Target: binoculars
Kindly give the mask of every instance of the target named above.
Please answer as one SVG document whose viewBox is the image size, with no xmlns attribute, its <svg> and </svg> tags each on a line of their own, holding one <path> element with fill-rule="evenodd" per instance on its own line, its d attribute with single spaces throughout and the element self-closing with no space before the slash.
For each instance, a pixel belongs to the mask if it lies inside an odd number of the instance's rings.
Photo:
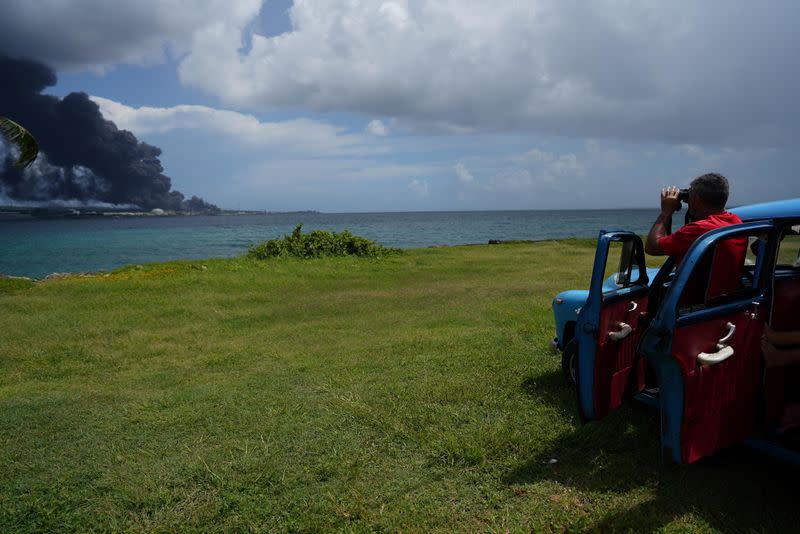
<svg viewBox="0 0 800 534">
<path fill-rule="evenodd" d="M 680 189 L 678 195 L 677 199 L 678 197 L 679 202 L 685 202 L 688 206 L 689 190 L 688 188 L 686 189 Z M 679 205 L 676 211 L 681 211 L 683 205 L 679 203 Z M 688 221 L 688 211 L 687 213 L 687 223 Z"/>
</svg>

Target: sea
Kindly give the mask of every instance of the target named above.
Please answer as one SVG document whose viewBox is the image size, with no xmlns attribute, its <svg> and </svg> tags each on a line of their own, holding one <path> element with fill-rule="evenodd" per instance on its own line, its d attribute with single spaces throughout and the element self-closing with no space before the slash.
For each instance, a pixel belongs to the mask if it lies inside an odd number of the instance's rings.
<svg viewBox="0 0 800 534">
<path fill-rule="evenodd" d="M 350 213 L 322 213 L 312 212 L 292 213 L 230 214 L 211 216 L 186 216 L 110 217 L 41 219 L 28 216 L 0 214 L 0 274 L 41 278 L 53 273 L 112 270 L 125 265 L 173 260 L 239 256 L 246 253 L 248 246 L 290 233 L 297 224 L 302 223 L 304 232 L 319 229 L 334 231 L 346 230 L 391 247 L 406 248 L 484 244 L 491 240 L 544 240 L 574 237 L 594 238 L 600 230 L 625 229 L 642 234 L 648 231 L 658 212 L 651 209 L 635 210 L 583 210 Z"/>
</svg>

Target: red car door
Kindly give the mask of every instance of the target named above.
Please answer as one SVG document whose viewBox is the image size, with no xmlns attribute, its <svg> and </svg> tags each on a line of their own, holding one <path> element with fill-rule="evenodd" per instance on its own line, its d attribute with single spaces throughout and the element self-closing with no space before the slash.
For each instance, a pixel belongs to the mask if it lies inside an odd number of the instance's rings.
<svg viewBox="0 0 800 534">
<path fill-rule="evenodd" d="M 598 241 L 588 299 L 578 317 L 576 328 L 576 338 L 578 342 L 578 354 L 576 364 L 576 388 L 580 413 L 584 420 L 600 419 L 621 405 L 624 399 L 641 390 L 644 385 L 644 362 L 635 354 L 640 332 L 640 320 L 647 307 L 648 291 L 649 287 L 641 239 L 633 232 L 601 232 Z"/>
<path fill-rule="evenodd" d="M 643 341 L 643 351 L 655 370 L 659 381 L 662 422 L 662 447 L 679 462 L 690 463 L 743 440 L 754 433 L 761 376 L 761 355 L 760 344 L 771 287 L 772 262 L 774 258 L 774 229 L 770 223 L 751 223 L 715 230 L 700 238 L 687 253 Z M 738 247 L 749 248 L 750 261 L 732 262 L 730 251 Z M 719 280 L 734 280 L 734 283 L 719 284 Z M 731 270 L 738 275 L 731 277 Z"/>
</svg>

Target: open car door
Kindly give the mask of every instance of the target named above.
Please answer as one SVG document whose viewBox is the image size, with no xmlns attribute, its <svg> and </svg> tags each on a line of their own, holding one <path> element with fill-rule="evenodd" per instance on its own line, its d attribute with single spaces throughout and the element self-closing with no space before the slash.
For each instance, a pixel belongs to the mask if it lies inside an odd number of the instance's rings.
<svg viewBox="0 0 800 534">
<path fill-rule="evenodd" d="M 642 341 L 642 351 L 653 367 L 660 386 L 662 449 L 680 463 L 690 463 L 751 436 L 755 430 L 761 372 L 761 337 L 770 300 L 772 264 L 775 256 L 775 230 L 769 221 L 725 227 L 709 232 L 696 241 L 687 253 Z"/>
<path fill-rule="evenodd" d="M 644 363 L 635 353 L 640 334 L 640 320 L 647 309 L 648 281 L 643 246 L 640 238 L 630 231 L 600 232 L 598 240 L 588 299 L 578 315 L 575 338 L 578 343 L 576 367 L 576 388 L 581 416 L 586 421 L 600 419 L 621 405 L 625 398 L 644 388 Z"/>
</svg>

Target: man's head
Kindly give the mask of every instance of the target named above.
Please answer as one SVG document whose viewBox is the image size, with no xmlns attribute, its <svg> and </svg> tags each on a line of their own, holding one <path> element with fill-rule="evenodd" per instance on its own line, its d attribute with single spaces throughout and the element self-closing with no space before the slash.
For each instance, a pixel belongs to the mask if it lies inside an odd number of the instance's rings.
<svg viewBox="0 0 800 534">
<path fill-rule="evenodd" d="M 729 195 L 729 184 L 727 179 L 723 175 L 716 173 L 708 173 L 697 177 L 690 182 L 689 193 L 688 209 L 695 217 L 724 211 Z"/>
</svg>

